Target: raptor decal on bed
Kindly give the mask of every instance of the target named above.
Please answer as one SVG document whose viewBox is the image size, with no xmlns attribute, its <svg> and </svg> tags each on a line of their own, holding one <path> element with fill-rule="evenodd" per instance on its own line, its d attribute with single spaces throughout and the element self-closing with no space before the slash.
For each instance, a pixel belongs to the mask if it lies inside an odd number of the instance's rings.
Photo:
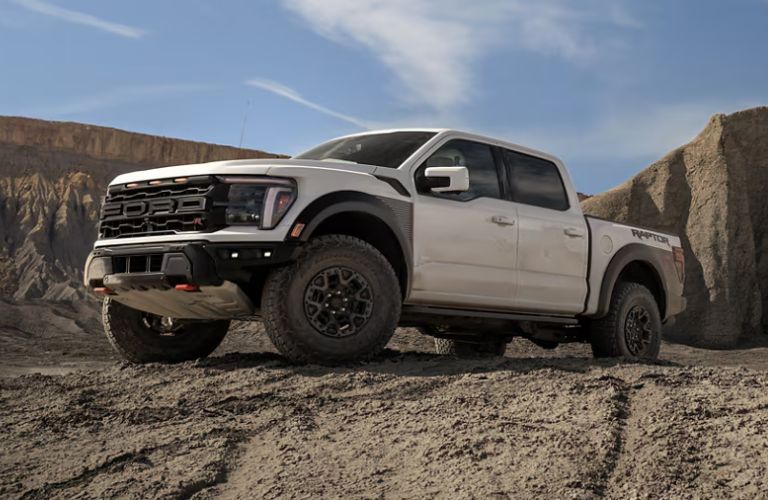
<svg viewBox="0 0 768 500">
<path fill-rule="evenodd" d="M 670 242 L 668 237 L 663 235 L 657 234 L 649 231 L 637 229 L 632 229 L 632 235 L 642 241 L 645 240 L 653 240 L 657 242 L 671 246 Z"/>
</svg>

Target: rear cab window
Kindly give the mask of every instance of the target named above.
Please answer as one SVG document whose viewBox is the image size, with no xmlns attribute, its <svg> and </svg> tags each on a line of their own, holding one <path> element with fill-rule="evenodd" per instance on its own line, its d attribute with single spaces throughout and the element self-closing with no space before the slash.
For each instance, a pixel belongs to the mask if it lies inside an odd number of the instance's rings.
<svg viewBox="0 0 768 500">
<path fill-rule="evenodd" d="M 558 167 L 552 161 L 503 148 L 502 153 L 506 165 L 511 198 L 515 202 L 564 212 L 570 208 L 567 192 Z"/>
</svg>

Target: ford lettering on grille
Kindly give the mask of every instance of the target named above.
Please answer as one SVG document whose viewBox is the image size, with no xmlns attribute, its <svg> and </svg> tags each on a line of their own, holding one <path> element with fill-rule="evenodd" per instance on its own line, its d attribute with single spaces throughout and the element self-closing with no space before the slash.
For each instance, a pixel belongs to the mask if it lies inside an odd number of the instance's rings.
<svg viewBox="0 0 768 500">
<path fill-rule="evenodd" d="M 126 218 L 140 217 L 145 215 L 168 214 L 205 211 L 206 207 L 206 197 L 191 197 L 193 198 L 173 199 L 160 199 L 141 201 L 131 201 L 119 203 L 108 203 L 104 205 L 103 212 L 104 218 L 119 217 L 128 217 Z"/>
<path fill-rule="evenodd" d="M 182 232 L 196 232 L 213 230 L 221 225 L 217 221 L 224 216 L 218 213 L 224 209 L 216 209 L 221 190 L 215 180 L 207 177 L 192 178 L 186 183 L 177 184 L 170 181 L 162 181 L 158 186 L 147 183 L 136 187 L 124 188 L 120 186 L 110 189 L 102 208 L 100 224 L 100 238 L 117 238 L 129 236 L 171 234 Z"/>
</svg>

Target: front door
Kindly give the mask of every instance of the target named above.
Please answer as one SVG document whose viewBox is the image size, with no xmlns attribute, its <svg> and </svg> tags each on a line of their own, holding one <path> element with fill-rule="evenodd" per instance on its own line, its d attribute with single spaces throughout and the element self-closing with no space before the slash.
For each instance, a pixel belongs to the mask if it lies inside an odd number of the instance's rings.
<svg viewBox="0 0 768 500">
<path fill-rule="evenodd" d="M 502 166 L 489 145 L 466 140 L 449 140 L 416 171 L 416 184 L 420 185 L 419 178 L 428 166 L 465 166 L 469 169 L 470 184 L 468 192 L 450 194 L 419 190 L 414 208 L 414 271 L 409 303 L 464 307 L 509 309 L 514 303 L 516 287 L 516 265 L 518 226 L 515 204 L 504 199 L 501 178 Z"/>
</svg>

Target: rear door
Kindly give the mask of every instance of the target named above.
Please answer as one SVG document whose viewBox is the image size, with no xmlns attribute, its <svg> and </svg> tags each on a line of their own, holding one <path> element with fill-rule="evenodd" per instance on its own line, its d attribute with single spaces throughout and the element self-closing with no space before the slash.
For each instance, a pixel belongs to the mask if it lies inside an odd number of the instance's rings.
<svg viewBox="0 0 768 500">
<path fill-rule="evenodd" d="M 503 162 L 493 147 L 483 143 L 461 139 L 452 139 L 440 146 L 414 173 L 417 187 L 421 184 L 420 178 L 427 166 L 465 166 L 469 169 L 470 191 L 454 194 L 434 193 L 426 189 L 419 189 L 414 205 L 414 254 L 415 262 L 412 287 L 409 302 L 414 303 L 460 307 L 493 308 L 509 309 L 513 306 L 516 285 L 517 217 L 515 204 L 506 199 L 503 178 Z"/>
<path fill-rule="evenodd" d="M 508 149 L 501 149 L 506 169 L 510 195 L 517 208 L 518 224 L 517 294 L 514 308 L 523 311 L 579 314 L 583 309 L 587 293 L 588 231 L 584 217 L 578 207 L 572 207 L 558 166 L 552 161 Z"/>
</svg>

